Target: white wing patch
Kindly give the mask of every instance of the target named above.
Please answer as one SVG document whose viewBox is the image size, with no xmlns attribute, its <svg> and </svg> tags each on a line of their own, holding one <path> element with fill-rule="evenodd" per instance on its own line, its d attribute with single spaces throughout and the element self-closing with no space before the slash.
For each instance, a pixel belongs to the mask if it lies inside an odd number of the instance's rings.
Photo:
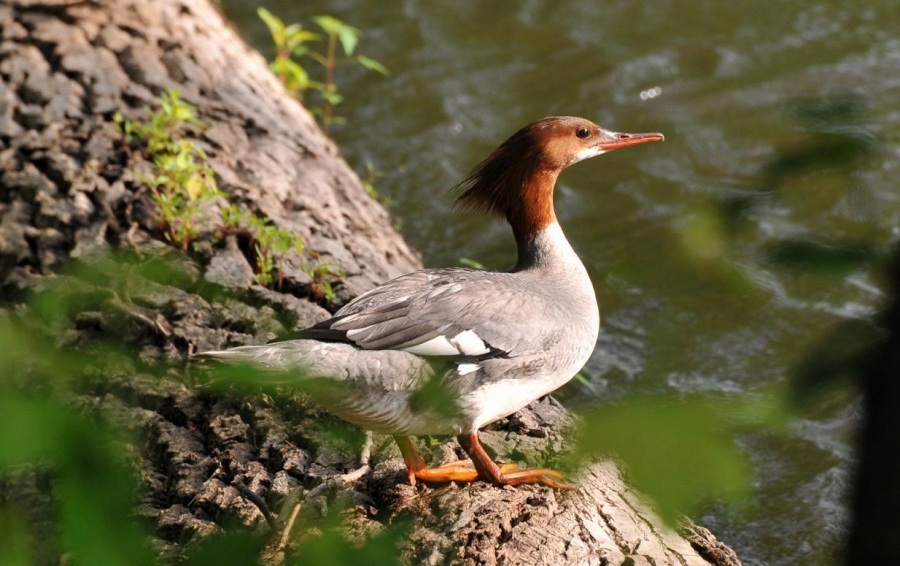
<svg viewBox="0 0 900 566">
<path fill-rule="evenodd" d="M 482 339 L 473 330 L 465 330 L 450 338 L 443 336 L 438 336 L 420 344 L 399 349 L 417 355 L 430 356 L 476 356 L 486 354 L 491 351 Z"/>
<path fill-rule="evenodd" d="M 479 369 L 479 365 L 475 363 L 462 363 L 458 364 L 457 368 L 459 375 L 466 375 L 474 372 Z"/>
<path fill-rule="evenodd" d="M 412 346 L 400 348 L 402 350 L 413 354 L 427 356 L 455 356 L 460 354 L 459 350 L 444 336 L 438 336 L 422 343 Z"/>
<path fill-rule="evenodd" d="M 459 349 L 460 353 L 467 356 L 474 356 L 486 354 L 490 351 L 482 339 L 472 330 L 466 330 L 461 332 L 451 339 L 451 343 L 455 344 Z"/>
<path fill-rule="evenodd" d="M 358 335 L 362 332 L 367 330 L 371 328 L 371 326 L 372 325 L 360 328 L 347 331 L 346 335 L 348 339 L 353 340 L 356 338 L 354 337 Z"/>
</svg>

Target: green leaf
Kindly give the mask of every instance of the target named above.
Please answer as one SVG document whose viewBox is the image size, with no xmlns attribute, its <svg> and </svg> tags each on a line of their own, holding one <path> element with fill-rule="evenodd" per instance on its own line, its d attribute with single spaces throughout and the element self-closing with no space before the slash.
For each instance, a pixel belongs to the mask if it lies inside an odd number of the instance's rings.
<svg viewBox="0 0 900 566">
<path fill-rule="evenodd" d="M 676 403 L 664 398 L 643 398 L 597 409 L 584 415 L 579 449 L 583 456 L 596 457 L 597 452 L 610 456 L 618 456 L 624 463 L 627 476 L 637 488 L 653 500 L 660 515 L 668 523 L 674 525 L 683 514 L 705 499 L 716 498 L 734 499 L 746 495 L 749 489 L 749 464 L 725 430 L 735 426 L 701 400 L 694 400 Z"/>
<path fill-rule="evenodd" d="M 461 257 L 458 261 L 461 265 L 469 267 L 476 269 L 485 269 L 485 265 L 477 260 L 471 258 L 465 257 Z"/>
<path fill-rule="evenodd" d="M 285 49 L 289 52 L 299 56 L 306 52 L 306 48 L 302 47 L 302 44 L 320 39 L 321 35 L 298 27 L 298 29 L 288 33 Z"/>
<path fill-rule="evenodd" d="M 285 86 L 292 91 L 302 91 L 309 87 L 310 83 L 309 77 L 307 71 L 300 65 L 294 61 L 289 59 L 284 61 L 283 70 L 284 68 Z"/>
<path fill-rule="evenodd" d="M 370 58 L 362 55 L 357 56 L 357 61 L 362 65 L 367 68 L 371 70 L 379 73 L 385 76 L 389 76 L 389 71 L 386 67 L 376 60 Z"/>
<path fill-rule="evenodd" d="M 308 88 L 322 92 L 326 91 L 326 85 L 323 83 L 317 81 L 309 80 L 307 84 Z M 310 109 L 313 111 L 316 109 Z"/>
<path fill-rule="evenodd" d="M 338 91 L 335 85 L 330 85 L 330 87 L 325 89 L 321 91 L 324 98 L 327 102 L 333 106 L 336 106 L 342 103 L 344 99 L 342 95 Z"/>
<path fill-rule="evenodd" d="M 338 36 L 344 51 L 347 56 L 351 56 L 353 53 L 358 43 L 360 32 L 355 28 L 345 25 L 340 28 L 338 32 Z"/>
<path fill-rule="evenodd" d="M 271 246 L 274 253 L 280 255 L 285 253 L 291 249 L 293 240 L 292 234 L 280 231 L 274 238 Z"/>
<path fill-rule="evenodd" d="M 284 31 L 285 32 L 285 36 L 289 41 L 292 36 L 294 36 L 302 31 L 302 25 L 298 23 L 294 23 L 287 26 Z"/>
<path fill-rule="evenodd" d="M 325 15 L 313 17 L 313 21 L 323 29 L 330 36 L 336 35 L 341 43 L 343 50 L 347 56 L 352 55 L 358 43 L 361 32 L 356 28 L 346 24 L 340 20 L 331 16 Z"/>
<path fill-rule="evenodd" d="M 344 24 L 338 19 L 332 16 L 326 15 L 312 17 L 312 20 L 325 32 L 330 35 L 338 33 L 338 28 Z"/>
<path fill-rule="evenodd" d="M 312 52 L 309 47 L 304 44 L 300 44 L 290 50 L 290 54 L 294 57 L 298 59 L 308 55 L 312 56 L 316 52 Z"/>
<path fill-rule="evenodd" d="M 263 7 L 260 7 L 256 10 L 258 15 L 268 28 L 271 34 L 276 47 L 280 49 L 284 47 L 285 43 L 285 25 L 282 20 Z"/>
</svg>

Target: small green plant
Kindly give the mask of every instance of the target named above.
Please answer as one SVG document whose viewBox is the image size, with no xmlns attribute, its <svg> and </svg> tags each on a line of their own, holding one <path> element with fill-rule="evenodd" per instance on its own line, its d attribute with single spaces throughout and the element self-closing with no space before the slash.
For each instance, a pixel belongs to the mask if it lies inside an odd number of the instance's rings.
<svg viewBox="0 0 900 566">
<path fill-rule="evenodd" d="M 319 299 L 323 299 L 328 302 L 333 302 L 336 298 L 336 294 L 331 283 L 330 279 L 344 279 L 346 276 L 339 268 L 327 262 L 315 261 L 317 262 L 305 264 L 304 270 L 310 277 L 312 281 L 310 287 L 314 298 Z"/>
<path fill-rule="evenodd" d="M 127 120 L 119 113 L 113 118 L 128 142 L 136 140 L 142 141 L 153 164 L 153 176 L 140 178 L 149 188 L 167 239 L 186 252 L 197 239 L 200 232 L 218 230 L 218 236 L 235 231 L 247 234 L 253 240 L 256 281 L 262 285 L 281 287 L 284 257 L 292 250 L 301 255 L 304 251 L 303 241 L 299 236 L 276 226 L 272 222 L 230 203 L 221 207 L 221 224 L 215 227 L 207 202 L 218 197 L 225 203 L 227 196 L 219 190 L 206 153 L 183 136 L 197 132 L 206 125 L 197 116 L 197 108 L 181 99 L 178 90 L 172 88 L 161 95 L 159 109 L 151 113 L 150 119 L 146 124 Z M 343 277 L 339 270 L 319 261 L 306 263 L 303 269 L 312 278 L 311 293 L 332 302 L 335 296 L 328 277 Z"/>
<path fill-rule="evenodd" d="M 319 90 L 323 87 L 322 83 L 318 83 L 311 81 L 308 74 L 295 58 L 299 58 L 307 53 L 309 49 L 305 44 L 309 42 L 318 40 L 322 37 L 314 32 L 305 29 L 298 23 L 287 25 L 279 18 L 263 7 L 259 7 L 256 11 L 270 31 L 276 50 L 276 54 L 270 65 L 271 70 L 278 76 L 288 89 L 302 101 L 303 93 L 307 88 L 314 88 Z"/>
<path fill-rule="evenodd" d="M 197 237 L 200 229 L 208 223 L 206 203 L 213 198 L 225 196 L 218 188 L 213 171 L 208 164 L 205 152 L 183 136 L 195 132 L 206 126 L 197 116 L 196 107 L 182 100 L 177 89 L 169 89 L 160 96 L 160 109 L 152 113 L 148 123 L 143 124 L 127 120 L 120 114 L 114 115 L 114 120 L 129 143 L 136 137 L 143 142 L 154 166 L 153 177 L 139 179 L 147 184 L 165 230 L 167 239 L 186 252 Z"/>
<path fill-rule="evenodd" d="M 323 127 L 327 130 L 332 123 L 341 123 L 341 118 L 333 116 L 333 108 L 342 103 L 344 99 L 335 82 L 335 72 L 338 65 L 348 62 L 355 62 L 368 69 L 386 76 L 390 73 L 386 67 L 374 59 L 361 55 L 354 55 L 361 34 L 360 30 L 343 22 L 335 17 L 326 15 L 313 17 L 312 21 L 319 27 L 322 33 L 313 32 L 296 23 L 288 25 L 265 8 L 259 7 L 257 13 L 269 30 L 276 48 L 275 57 L 271 63 L 271 69 L 297 98 L 302 101 L 304 92 L 309 89 L 316 91 L 322 96 L 322 107 L 310 107 L 311 111 L 321 117 Z M 300 62 L 302 58 L 310 59 L 322 67 L 325 77 L 320 81 L 312 80 L 307 70 Z M 324 39 L 326 43 L 324 53 L 312 48 L 310 44 Z M 338 57 L 338 43 L 343 51 L 343 58 Z"/>
<path fill-rule="evenodd" d="M 292 250 L 299 254 L 303 254 L 304 248 L 302 239 L 297 235 L 274 225 L 270 219 L 266 219 L 231 204 L 223 209 L 223 222 L 226 228 L 236 228 L 248 234 L 253 240 L 256 268 L 255 278 L 259 284 L 266 286 L 271 286 L 277 282 L 277 287 L 281 289 L 284 256 Z"/>
<path fill-rule="evenodd" d="M 299 254 L 303 252 L 303 241 L 298 236 L 275 226 L 269 219 L 263 219 L 256 215 L 250 215 L 254 230 L 253 231 L 257 268 L 257 281 L 264 286 L 271 286 L 277 280 L 278 288 L 282 286 L 283 259 L 285 254 L 292 249 Z"/>
</svg>

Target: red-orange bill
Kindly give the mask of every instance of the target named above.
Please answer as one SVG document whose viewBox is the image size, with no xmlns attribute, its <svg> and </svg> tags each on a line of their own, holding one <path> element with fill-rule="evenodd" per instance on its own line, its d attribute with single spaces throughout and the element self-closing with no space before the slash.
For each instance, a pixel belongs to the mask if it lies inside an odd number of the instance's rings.
<svg viewBox="0 0 900 566">
<path fill-rule="evenodd" d="M 664 141 L 664 135 L 660 133 L 625 133 L 613 132 L 606 130 L 602 130 L 603 138 L 599 145 L 600 149 L 607 151 L 653 141 Z"/>
</svg>

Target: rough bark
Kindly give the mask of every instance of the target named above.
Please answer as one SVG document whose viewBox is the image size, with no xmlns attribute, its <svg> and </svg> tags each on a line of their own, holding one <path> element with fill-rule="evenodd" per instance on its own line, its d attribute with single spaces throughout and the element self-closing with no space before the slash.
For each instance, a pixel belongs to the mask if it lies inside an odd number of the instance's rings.
<svg viewBox="0 0 900 566">
<path fill-rule="evenodd" d="M 129 150 L 111 120 L 117 111 L 134 120 L 145 120 L 165 87 L 178 87 L 184 99 L 198 106 L 209 127 L 196 140 L 207 152 L 221 188 L 235 201 L 302 236 L 307 248 L 348 275 L 340 285 L 339 302 L 386 279 L 420 266 L 417 257 L 393 230 L 387 213 L 373 201 L 307 112 L 285 93 L 259 54 L 251 51 L 205 0 L 106 1 L 18 0 L 0 6 L 0 291 L 6 300 L 19 301 L 67 261 L 110 248 L 131 249 L 143 256 L 165 247 L 147 190 L 138 182 L 142 156 Z M 329 430 L 342 424 L 299 398 L 210 391 L 193 383 L 190 352 L 267 340 L 284 331 L 323 318 L 328 313 L 314 299 L 301 255 L 290 256 L 281 293 L 254 284 L 246 242 L 206 244 L 181 263 L 181 284 L 143 280 L 126 295 L 109 293 L 102 306 L 80 314 L 66 347 L 89 349 L 95 337 L 115 332 L 134 352 L 134 362 L 103 368 L 103 378 L 87 379 L 75 393 L 76 405 L 137 431 L 141 439 L 136 464 L 141 481 L 141 514 L 154 524 L 160 555 L 171 558 L 228 523 L 264 528 L 263 506 L 277 510 L 301 487 L 312 488 L 355 466 L 364 435 L 348 426 L 349 441 L 324 441 Z M 625 486 L 612 463 L 595 464 L 578 475 L 577 490 L 563 493 L 536 486 L 500 489 L 484 484 L 427 488 L 406 485 L 402 461 L 389 439 L 377 438 L 372 469 L 356 483 L 331 489 L 327 501 L 350 501 L 342 516 L 358 537 L 405 517 L 414 524 L 402 550 L 410 563 L 515 564 L 738 564 L 704 529 L 694 529 L 694 546 L 666 527 Z M 559 405 L 546 398 L 484 432 L 484 444 L 501 458 L 550 463 L 561 451 L 570 419 Z M 20 486 L 10 500 L 40 492 L 38 481 L 1 483 Z M 431 457 L 435 461 L 458 457 L 446 442 Z M 170 363 L 163 378 L 147 369 Z M 282 548 L 271 551 L 270 561 L 284 557 Z"/>
</svg>

